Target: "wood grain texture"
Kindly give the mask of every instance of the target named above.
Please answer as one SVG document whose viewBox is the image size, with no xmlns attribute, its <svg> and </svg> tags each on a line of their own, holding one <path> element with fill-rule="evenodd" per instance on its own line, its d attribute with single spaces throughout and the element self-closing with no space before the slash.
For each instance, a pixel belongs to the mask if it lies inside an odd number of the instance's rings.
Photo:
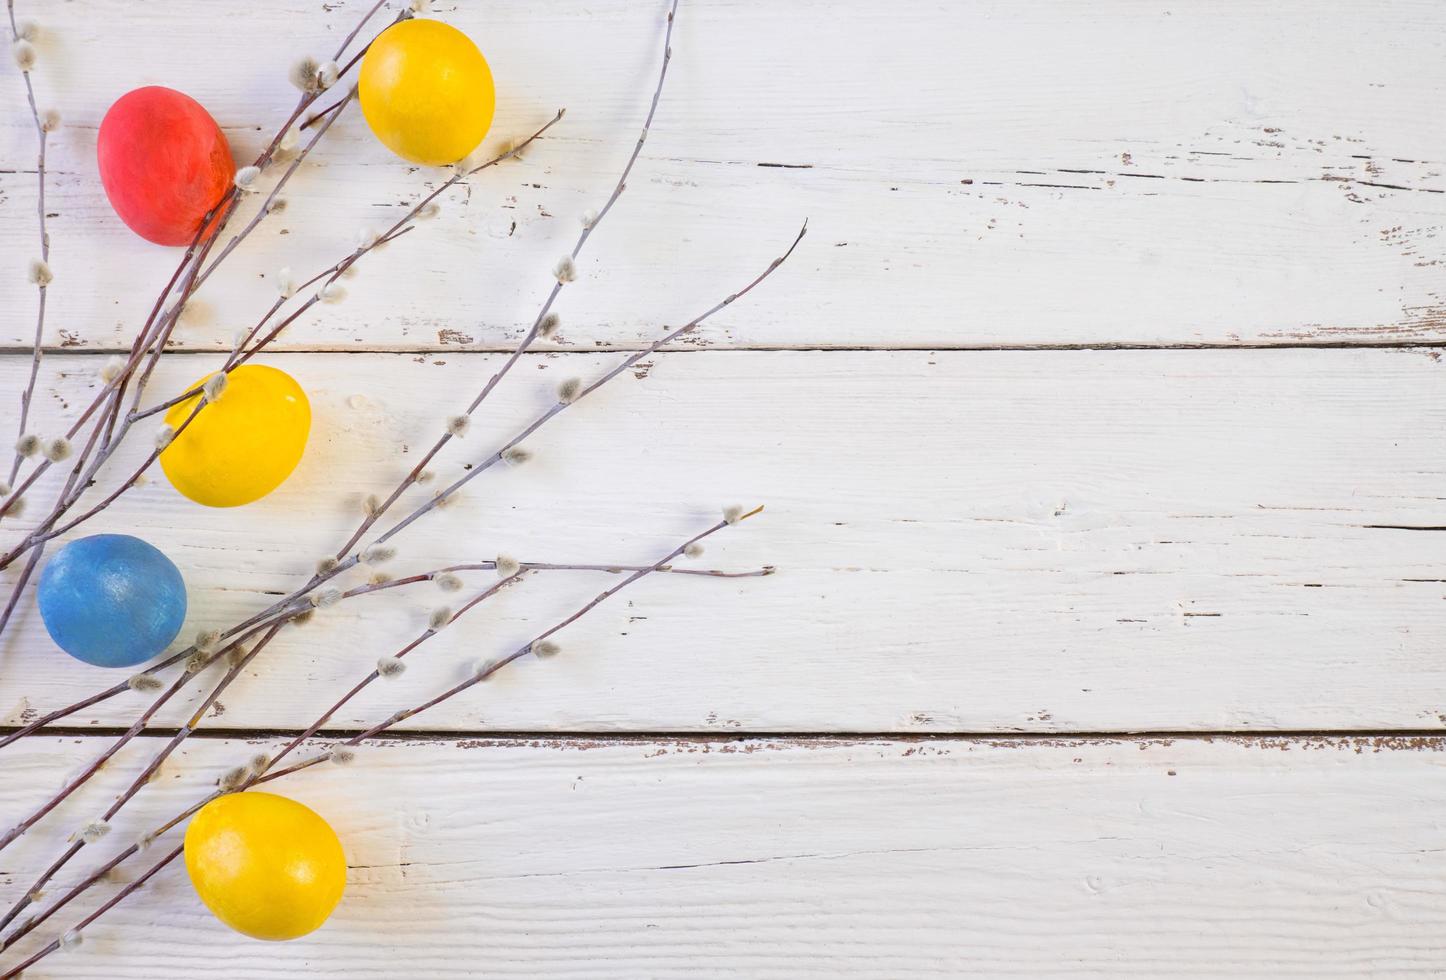
<svg viewBox="0 0 1446 980">
<path fill-rule="evenodd" d="M 260 944 L 231 934 L 204 912 L 178 866 L 93 928 L 78 951 L 46 961 L 45 978 L 168 978 L 225 974 L 228 978 L 675 977 L 1388 977 L 1439 975 L 1446 967 L 1446 891 L 1437 861 L 1443 793 L 1441 738 L 1037 742 L 840 740 L 441 742 L 389 743 L 367 751 L 356 768 L 315 770 L 276 785 L 325 815 L 343 835 L 351 867 L 347 897 L 324 929 L 292 944 Z M 138 798 L 127 821 L 94 849 L 100 860 L 196 797 L 200 785 L 255 749 L 247 743 L 192 740 L 173 771 Z M 91 739 L 26 742 L 0 782 L 0 811 L 82 759 Z M 40 848 L 7 853 L 0 884 L 16 887 L 43 865 Z M 84 821 L 121 783 L 114 771 L 64 813 L 71 823 Z"/>
<path fill-rule="evenodd" d="M 705 525 L 726 502 L 766 503 L 764 516 L 718 537 L 700 564 L 781 567 L 773 578 L 739 581 L 652 579 L 602 608 L 561 637 L 574 654 L 546 664 L 524 663 L 486 692 L 411 720 L 420 729 L 1019 731 L 1434 727 L 1443 723 L 1439 639 L 1446 625 L 1440 533 L 1444 492 L 1442 364 L 1420 351 L 1081 352 L 698 352 L 661 355 L 536 434 L 534 463 L 484 476 L 456 507 L 418 523 L 401 538 L 397 572 L 505 553 L 540 561 L 647 562 Z M 185 569 L 192 595 L 191 629 L 234 623 L 296 585 L 355 522 L 361 496 L 397 478 L 498 356 L 325 355 L 274 356 L 313 396 L 316 436 L 296 476 L 256 506 L 227 511 L 201 509 L 156 478 L 89 529 L 140 529 Z M 442 595 L 425 586 L 417 593 L 359 598 L 277 641 L 209 725 L 301 728 L 377 658 L 411 638 Z M 432 642 L 399 685 L 417 698 L 454 680 L 460 663 L 512 649 L 604 587 L 598 576 L 562 575 L 512 589 Z M 117 675 L 71 662 L 53 649 L 30 606 L 0 652 L 0 712 L 13 721 L 114 682 Z M 621 354 L 531 356 L 501 390 L 491 417 L 436 467 L 448 479 L 544 406 L 565 376 L 592 377 Z M 62 379 L 46 393 L 45 412 L 76 403 L 93 384 L 94 357 L 51 358 Z M 391 712 L 402 696 L 392 687 L 356 702 L 336 724 L 361 728 Z M 171 357 L 154 385 L 157 398 L 209 369 L 211 356 Z M 137 705 L 127 696 L 81 719 L 127 724 Z"/>
<path fill-rule="evenodd" d="M 1446 91 L 1438 44 L 1446 9 L 1430 0 L 1346 3 L 984 2 L 966 4 L 834 2 L 688 4 L 678 26 L 674 73 L 637 178 L 561 310 L 577 326 L 571 344 L 635 345 L 654 332 L 660 308 L 716 293 L 721 271 L 747 263 L 810 216 L 815 234 L 795 267 L 804 273 L 765 307 L 729 312 L 695 340 L 725 347 L 956 347 L 1000 345 L 1443 341 L 1440 265 L 1446 189 L 1437 115 Z M 494 349 L 512 342 L 534 311 L 552 260 L 611 184 L 640 119 L 662 24 L 656 0 L 568 0 L 547 5 L 440 3 L 437 14 L 478 36 L 499 78 L 498 135 L 526 132 L 565 104 L 569 117 L 524 164 L 487 176 L 438 222 L 379 258 L 353 290 L 354 303 L 306 317 L 285 341 L 295 348 Z M 95 126 L 117 93 L 148 82 L 182 87 L 208 105 L 247 160 L 292 104 L 284 70 L 296 54 L 326 50 L 356 19 L 363 0 L 272 0 L 245 9 L 246 30 L 218 33 L 210 4 L 171 2 L 163 18 L 123 0 L 46 5 L 39 88 L 70 122 L 52 141 L 55 285 L 49 344 L 109 349 L 129 340 L 151 297 L 135 284 L 164 282 L 171 254 L 135 240 L 111 215 L 93 171 Z M 209 312 L 180 342 L 216 350 L 261 306 L 277 268 L 323 266 L 351 247 L 356 227 L 378 223 L 438 177 L 392 159 L 351 114 L 297 180 L 290 209 L 201 294 Z M 31 136 L 19 112 L 0 119 L 0 207 L 26 215 L 33 195 Z M 27 220 L 0 224 L 0 268 L 21 269 L 34 243 Z M 0 345 L 28 343 L 28 313 L 0 312 Z"/>
</svg>

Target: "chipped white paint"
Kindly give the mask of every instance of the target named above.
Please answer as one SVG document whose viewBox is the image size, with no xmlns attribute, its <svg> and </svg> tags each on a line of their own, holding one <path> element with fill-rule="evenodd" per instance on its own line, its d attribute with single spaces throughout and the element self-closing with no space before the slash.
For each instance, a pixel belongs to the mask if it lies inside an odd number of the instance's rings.
<svg viewBox="0 0 1446 980">
<path fill-rule="evenodd" d="M 949 733 L 1442 728 L 1443 535 L 1409 529 L 1446 524 L 1446 404 L 1436 350 L 966 351 L 973 347 L 1445 342 L 1442 7 L 1434 2 L 1211 4 L 685 0 L 669 89 L 635 179 L 560 307 L 567 324 L 551 352 L 528 357 L 489 417 L 438 469 L 454 474 L 541 407 L 559 379 L 613 363 L 598 347 L 636 347 L 745 282 L 810 217 L 807 245 L 765 289 L 538 434 L 536 463 L 481 480 L 466 502 L 407 533 L 399 569 L 477 557 L 646 562 L 730 502 L 768 504 L 763 518 L 719 537 L 701 563 L 782 568 L 764 581 L 651 580 L 567 631 L 568 655 L 519 669 L 407 726 L 478 733 L 478 740 L 387 743 L 354 773 L 310 772 L 284 785 L 339 826 L 353 864 L 348 898 L 333 924 L 298 945 L 243 944 L 204 915 L 174 868 L 41 976 L 158 979 L 206 974 L 333 977 L 1440 976 L 1446 896 L 1438 881 L 1439 740 L 959 741 Z M 366 263 L 346 302 L 301 319 L 269 359 L 307 385 L 317 416 L 312 449 L 292 481 L 253 508 L 204 512 L 157 482 L 125 499 L 92 530 L 136 529 L 177 558 L 192 590 L 192 628 L 234 621 L 295 584 L 351 524 L 358 498 L 392 480 L 488 373 L 537 306 L 553 258 L 615 176 L 642 111 L 662 0 L 563 0 L 552 4 L 435 5 L 481 41 L 499 79 L 499 138 L 569 107 L 554 137 L 449 202 L 442 216 Z M 51 143 L 55 283 L 38 417 L 50 421 L 88 396 L 101 353 L 129 340 L 175 254 L 135 241 L 110 214 L 93 171 L 95 125 L 117 93 L 148 82 L 181 86 L 209 106 L 244 157 L 291 105 L 285 64 L 348 30 L 364 0 L 263 0 L 219 44 L 213 4 L 43 3 L 39 91 L 68 121 Z M 177 347 L 214 352 L 263 309 L 279 266 L 307 276 L 440 177 L 388 158 L 351 115 L 297 179 L 291 202 L 206 290 Z M 359 599 L 280 639 L 204 722 L 212 729 L 297 729 L 418 629 L 435 594 Z M 336 724 L 360 728 L 456 676 L 458 662 L 513 646 L 603 587 L 601 577 L 568 573 L 513 589 L 430 645 L 400 681 L 347 707 Z M 21 113 L 0 112 L 0 348 L 0 394 L 23 377 L 32 299 L 17 283 L 33 244 L 31 142 Z M 0 725 L 92 692 L 100 674 L 56 655 L 29 605 L 0 650 Z M 32 805 L 104 741 L 46 737 L 0 752 L 0 824 Z M 192 739 L 172 777 L 141 794 L 116 840 L 168 815 L 249 750 L 243 743 Z M 119 788 L 120 765 L 0 860 L 0 900 L 13 897 L 63 837 Z M 927 740 L 656 741 L 618 736 L 645 731 L 933 733 Z M 157 398 L 210 369 L 214 355 L 177 353 L 156 375 Z M 72 718 L 80 726 L 129 725 L 140 701 L 132 694 Z M 597 739 L 479 740 L 500 731 L 609 733 Z"/>
<path fill-rule="evenodd" d="M 353 769 L 318 769 L 276 785 L 324 814 L 342 832 L 351 868 L 347 895 L 328 926 L 288 945 L 247 942 L 208 918 L 178 867 L 162 871 L 146 900 L 120 907 L 90 931 L 82 951 L 49 961 L 44 977 L 120 980 L 212 976 L 219 960 L 227 978 L 566 977 L 588 978 L 1175 977 L 1438 977 L 1446 967 L 1446 890 L 1435 859 L 1446 792 L 1439 738 L 1420 751 L 1374 741 L 1002 743 L 932 740 L 678 742 L 641 740 L 600 746 L 588 742 L 387 744 L 369 751 Z M 102 859 L 191 799 L 207 781 L 255 749 L 243 743 L 192 740 L 169 778 L 146 790 L 123 825 L 93 850 Z M 92 740 L 43 740 L 12 757 L 25 785 L 45 784 L 83 757 Z M 7 855 L 0 885 L 41 869 L 44 855 L 34 848 Z M 90 796 L 65 812 L 79 822 L 121 785 L 110 772 Z M 0 806 L 12 810 L 18 794 L 10 779 L 0 783 Z"/>
</svg>

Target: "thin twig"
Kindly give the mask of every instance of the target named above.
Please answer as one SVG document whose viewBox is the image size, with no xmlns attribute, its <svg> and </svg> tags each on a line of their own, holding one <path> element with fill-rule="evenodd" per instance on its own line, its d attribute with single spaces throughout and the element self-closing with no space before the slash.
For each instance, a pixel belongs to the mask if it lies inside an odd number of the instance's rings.
<svg viewBox="0 0 1446 980">
<path fill-rule="evenodd" d="M 41 362 L 48 283 L 43 275 L 37 282 L 37 313 L 28 382 L 20 397 L 21 405 L 16 434 L 17 444 L 6 483 L 13 484 L 18 474 L 23 459 L 18 442 L 25 435 Z M 21 73 L 24 82 L 28 104 L 37 137 L 37 213 L 40 248 L 40 261 L 48 267 L 50 248 L 45 203 L 47 130 L 41 119 L 36 100 L 30 70 L 22 68 Z M 21 40 L 14 10 L 14 0 L 6 0 L 13 44 Z"/>
</svg>

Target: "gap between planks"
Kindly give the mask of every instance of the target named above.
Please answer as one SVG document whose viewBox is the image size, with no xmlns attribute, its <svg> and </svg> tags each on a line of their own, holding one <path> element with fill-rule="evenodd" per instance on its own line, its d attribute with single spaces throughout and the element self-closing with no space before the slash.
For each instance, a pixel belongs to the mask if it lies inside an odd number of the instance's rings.
<svg viewBox="0 0 1446 980">
<path fill-rule="evenodd" d="M 595 746 L 674 742 L 704 744 L 730 744 L 765 741 L 839 745 L 878 743 L 933 743 L 955 741 L 1024 747 L 1058 747 L 1067 745 L 1172 742 L 1221 742 L 1284 748 L 1301 741 L 1364 742 L 1379 750 L 1446 751 L 1446 730 L 1423 728 L 1380 729 L 1316 728 L 1255 731 L 1245 729 L 1010 732 L 969 731 L 913 733 L 889 731 L 768 731 L 702 732 L 690 730 L 631 731 L 430 729 L 383 732 L 367 740 L 381 742 L 466 742 L 490 745 L 547 743 L 585 743 Z M 304 729 L 217 727 L 193 730 L 189 737 L 220 740 L 257 740 L 295 737 Z M 32 737 L 66 738 L 119 737 L 129 730 L 121 726 L 58 726 L 37 731 Z M 345 739 L 361 733 L 362 728 L 324 728 L 315 733 L 311 740 Z M 175 727 L 142 728 L 140 737 L 171 737 L 179 731 Z M 0 726 L 0 737 L 14 732 L 18 726 Z"/>
<path fill-rule="evenodd" d="M 1294 340 L 1275 342 L 1241 342 L 1113 343 L 1103 342 L 1015 344 L 819 345 L 773 345 L 757 344 L 738 346 L 700 344 L 661 347 L 657 353 L 696 354 L 746 352 L 880 353 L 899 352 L 998 352 L 1227 351 L 1324 350 L 1419 350 L 1446 349 L 1446 340 L 1353 341 L 1349 340 L 1325 341 Z M 510 354 L 516 350 L 516 343 L 417 347 L 347 347 L 267 348 L 265 355 L 362 355 L 377 354 L 427 356 L 467 354 Z M 534 345 L 527 352 L 540 355 L 567 354 L 634 353 L 647 349 L 648 344 L 601 344 L 591 347 L 550 347 Z M 128 347 L 42 346 L 45 356 L 104 356 L 129 353 Z M 166 356 L 216 356 L 229 352 L 224 348 L 167 349 Z M 23 345 L 0 345 L 0 356 L 30 356 L 33 348 Z"/>
</svg>

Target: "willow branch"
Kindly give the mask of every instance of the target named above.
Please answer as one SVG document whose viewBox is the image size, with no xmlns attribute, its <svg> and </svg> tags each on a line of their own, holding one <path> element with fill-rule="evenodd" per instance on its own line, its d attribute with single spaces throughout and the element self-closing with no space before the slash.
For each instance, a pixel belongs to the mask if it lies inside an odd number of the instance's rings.
<svg viewBox="0 0 1446 980">
<path fill-rule="evenodd" d="M 40 254 L 40 261 L 46 265 L 46 274 L 37 277 L 37 312 L 28 382 L 20 397 L 21 405 L 16 434 L 17 444 L 6 484 L 15 482 L 23 458 L 18 445 L 19 439 L 25 434 L 35 390 L 42 353 L 48 282 L 48 266 L 50 247 L 45 206 L 47 130 L 41 119 L 37 104 L 30 70 L 22 67 L 21 71 L 32 121 L 37 137 L 37 214 Z M 14 0 L 6 0 L 12 43 L 18 43 L 21 39 L 14 9 Z"/>
<path fill-rule="evenodd" d="M 530 653 L 542 656 L 543 644 L 557 633 L 583 617 L 605 601 L 650 574 L 671 569 L 671 563 L 693 545 L 729 526 L 760 513 L 762 507 L 720 521 L 681 543 L 653 564 L 638 567 L 622 581 L 603 591 L 568 616 L 505 656 L 481 666 L 466 680 L 413 707 L 394 712 L 388 718 L 340 744 L 351 747 L 384 732 L 404 720 L 436 706 L 489 679 L 500 670 Z M 237 788 L 244 789 L 306 769 L 333 758 L 332 750 L 279 770 L 271 767 L 324 725 L 324 719 L 277 753 L 262 769 L 254 770 Z M 28 932 L 128 858 L 144 849 L 139 841 L 127 847 L 82 882 L 70 889 L 58 902 L 22 928 Z M 73 929 L 82 930 L 133 892 L 182 853 L 179 845 L 89 916 L 81 920 Z M 453 615 L 451 623 L 526 572 L 522 569 L 474 597 Z M 213 793 L 143 838 L 146 844 L 168 831 L 221 793 Z M 322 718 L 327 718 L 357 692 L 380 675 L 374 670 Z M 60 947 L 58 939 L 15 968 L 17 973 Z M 400 659 L 438 631 L 430 629 L 395 654 Z M 14 942 L 22 933 L 18 931 L 5 939 L 7 944 Z"/>
<path fill-rule="evenodd" d="M 595 217 L 586 222 L 568 257 L 575 261 L 598 226 L 610 211 L 625 189 L 627 180 L 645 143 L 658 107 L 672 55 L 671 40 L 679 0 L 673 0 L 667 16 L 661 65 L 642 129 L 622 172 L 605 204 Z M 391 493 L 381 500 L 380 505 L 361 522 L 353 534 L 337 553 L 339 558 L 352 549 L 371 528 L 419 478 L 431 461 L 454 437 L 450 432 L 444 432 Z M 499 370 L 489 379 L 463 413 L 469 419 L 540 335 L 545 321 L 564 284 L 560 276 L 552 287 L 531 327 Z"/>
<path fill-rule="evenodd" d="M 187 300 L 224 257 L 261 222 L 280 188 L 279 184 L 256 217 L 224 247 L 222 255 L 199 275 L 193 275 L 165 315 L 158 318 L 157 311 L 196 249 L 194 243 L 159 299 L 144 329 L 139 333 L 128 360 L 117 378 L 105 384 L 67 433 L 67 438 L 72 439 L 89 418 L 111 399 L 111 391 L 125 389 L 131 382 L 141 356 L 150 351 L 151 361 L 135 394 L 137 399 L 174 326 Z M 252 165 L 264 169 L 275 157 L 286 134 L 322 93 L 318 91 L 304 93 L 285 122 Z M 217 207 L 226 209 L 214 223 L 209 213 L 199 230 L 207 232 L 205 247 L 209 248 L 219 237 L 239 198 L 239 191 L 234 187 Z M 24 482 L 0 502 L 0 515 L 5 514 L 49 467 L 50 460 L 42 460 Z M 385 3 L 379 0 L 347 37 L 337 55 L 338 59 L 364 26 Z M 284 184 L 320 138 L 320 131 L 304 146 L 279 183 Z M 114 400 L 110 418 L 106 419 L 107 436 L 101 447 L 113 451 L 110 433 L 118 418 L 119 400 Z M 5 567 L 36 541 L 28 538 L 23 544 L 0 559 L 0 568 Z M 351 69 L 370 46 L 370 42 L 339 71 L 339 78 Z M 403 10 L 396 20 L 411 16 Z"/>
<path fill-rule="evenodd" d="M 222 649 L 194 664 L 194 669 L 180 676 L 128 731 L 60 790 L 54 797 L 0 839 L 0 849 L 26 831 L 99 771 L 105 763 L 137 736 L 163 704 L 178 693 L 195 673 L 234 651 L 257 631 L 270 629 L 254 649 L 234 659 L 225 683 L 232 681 L 286 622 L 311 605 L 293 606 Z M 467 602 L 449 619 L 450 623 L 481 602 L 530 573 L 541 571 L 585 571 L 615 574 L 659 572 L 721 578 L 763 577 L 774 573 L 773 567 L 737 572 L 713 569 L 693 569 L 674 566 L 536 562 L 521 562 L 515 571 Z M 163 762 L 199 725 L 202 717 L 226 686 L 222 683 L 194 713 L 191 719 L 101 816 L 107 822 L 150 780 Z M 413 584 L 438 581 L 442 576 L 467 571 L 498 570 L 497 559 L 450 565 L 399 578 L 368 583 L 342 593 L 339 600 Z M 0 920 L 0 931 L 13 922 L 34 898 L 85 845 L 84 839 L 78 839 L 33 883 Z M 274 758 L 271 767 L 322 728 L 345 705 L 381 675 L 374 669 Z M 27 922 L 0 941 L 1 952 L 55 912 L 58 905 Z M 393 656 L 401 659 L 441 631 L 442 627 L 429 627 Z M 102 876 L 113 864 L 99 871 Z"/>
</svg>

